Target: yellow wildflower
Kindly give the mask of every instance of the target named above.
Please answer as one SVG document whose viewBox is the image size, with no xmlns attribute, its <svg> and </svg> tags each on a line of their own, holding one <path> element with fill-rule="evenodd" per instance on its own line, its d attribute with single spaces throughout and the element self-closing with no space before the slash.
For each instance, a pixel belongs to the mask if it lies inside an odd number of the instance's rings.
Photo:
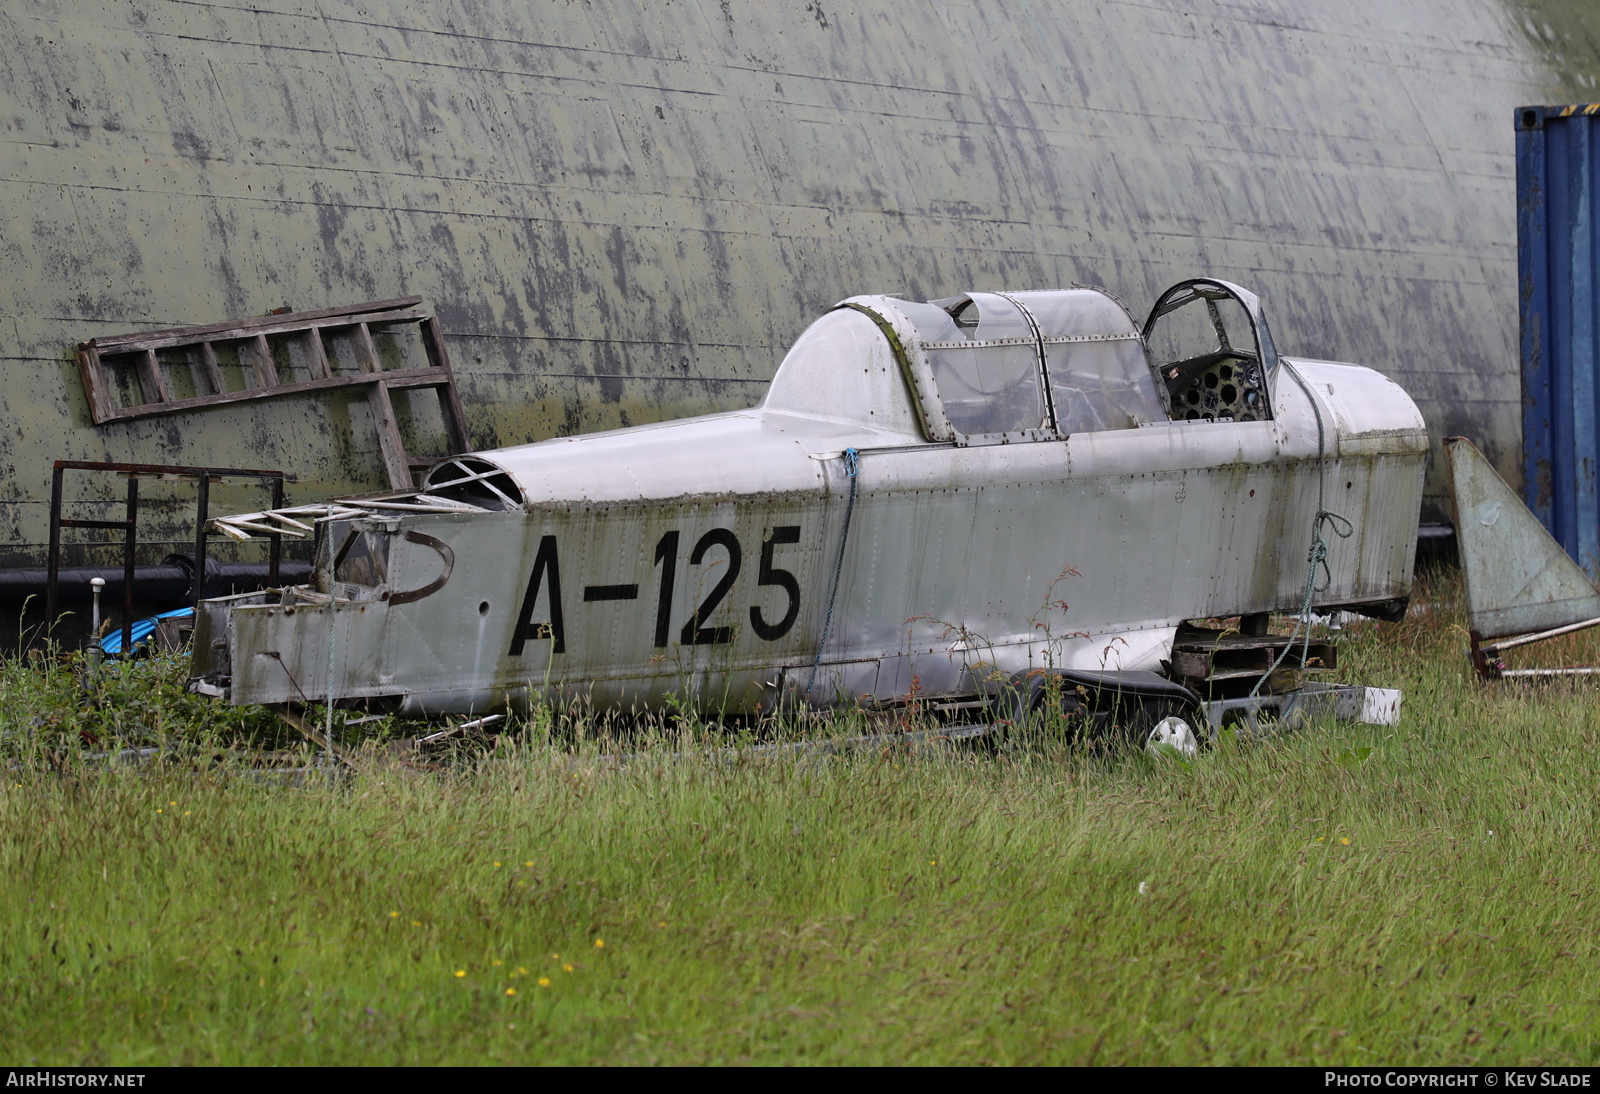
<svg viewBox="0 0 1600 1094">
<path fill-rule="evenodd" d="M 537 984 L 541 987 L 547 987 L 550 985 L 550 981 L 548 977 L 540 977 Z"/>
<path fill-rule="evenodd" d="M 456 978 L 464 978 L 466 974 L 465 970 L 456 970 L 454 974 Z"/>
<path fill-rule="evenodd" d="M 504 993 L 508 996 L 515 996 L 517 993 L 515 987 L 508 987 Z"/>
<path fill-rule="evenodd" d="M 604 948 L 605 943 L 604 943 L 603 939 L 596 938 L 593 945 L 597 948 Z"/>
</svg>

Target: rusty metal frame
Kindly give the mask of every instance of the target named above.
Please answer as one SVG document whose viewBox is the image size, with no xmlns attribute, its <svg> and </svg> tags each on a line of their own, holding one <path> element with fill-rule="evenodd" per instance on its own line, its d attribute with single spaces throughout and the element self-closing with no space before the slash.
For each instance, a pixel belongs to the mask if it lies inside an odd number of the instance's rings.
<svg viewBox="0 0 1600 1094">
<path fill-rule="evenodd" d="M 124 560 L 122 648 L 125 654 L 130 653 L 139 495 L 138 484 L 141 477 L 197 482 L 198 489 L 193 600 L 196 608 L 203 597 L 207 551 L 209 491 L 213 481 L 224 482 L 229 479 L 253 479 L 270 489 L 274 507 L 282 507 L 286 474 L 279 470 L 222 468 L 173 465 L 57 460 L 53 466 L 46 593 L 46 620 L 48 625 L 57 619 L 62 527 L 122 531 Z M 127 477 L 127 491 L 123 521 L 62 518 L 64 479 L 67 470 L 110 472 Z M 269 583 L 277 583 L 281 560 L 281 535 L 269 536 Z"/>
<path fill-rule="evenodd" d="M 1498 655 L 1506 650 L 1547 640 L 1582 631 L 1600 625 L 1600 618 L 1594 618 L 1540 632 L 1509 638 L 1498 638 L 1486 644 L 1477 632 L 1470 632 L 1470 659 L 1477 674 L 1484 680 L 1571 676 L 1600 675 L 1600 667 L 1592 666 L 1560 667 L 1539 667 L 1520 669 L 1509 669 Z"/>
<path fill-rule="evenodd" d="M 393 489 L 411 489 L 414 471 L 434 464 L 434 458 L 409 458 L 394 415 L 391 391 L 430 388 L 438 395 L 450 455 L 471 452 L 470 436 L 440 326 L 418 295 L 383 301 L 91 339 L 78 347 L 79 369 L 94 424 L 192 411 L 282 397 L 354 388 L 366 388 L 385 468 Z M 426 368 L 383 370 L 372 339 L 372 328 L 416 323 L 429 364 Z M 144 403 L 116 406 L 105 362 L 120 358 L 134 362 Z M 172 399 L 157 351 L 183 351 L 200 396 Z M 269 338 L 300 342 L 311 379 L 286 383 L 280 381 Z M 347 332 L 352 336 L 358 374 L 336 376 L 321 337 L 326 332 Z M 219 343 L 237 346 L 242 369 L 247 365 L 254 384 L 238 391 L 226 390 L 215 347 Z"/>
</svg>

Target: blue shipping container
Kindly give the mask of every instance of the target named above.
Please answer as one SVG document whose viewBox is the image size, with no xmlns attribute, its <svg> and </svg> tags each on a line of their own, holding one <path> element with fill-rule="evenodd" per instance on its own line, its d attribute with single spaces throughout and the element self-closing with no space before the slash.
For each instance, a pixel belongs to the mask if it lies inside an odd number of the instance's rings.
<svg viewBox="0 0 1600 1094">
<path fill-rule="evenodd" d="M 1600 287 L 1600 219 L 1597 215 L 1600 179 L 1600 104 L 1522 107 L 1516 112 L 1519 281 L 1523 415 L 1524 493 L 1526 502 L 1564 549 L 1593 575 L 1600 574 L 1600 512 L 1595 481 L 1600 467 Z"/>
</svg>

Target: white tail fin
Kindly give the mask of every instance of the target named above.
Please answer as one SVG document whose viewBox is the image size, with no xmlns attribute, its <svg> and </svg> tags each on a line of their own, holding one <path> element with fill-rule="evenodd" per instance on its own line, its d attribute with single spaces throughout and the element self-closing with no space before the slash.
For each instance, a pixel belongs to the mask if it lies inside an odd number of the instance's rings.
<svg viewBox="0 0 1600 1094">
<path fill-rule="evenodd" d="M 1600 617 L 1600 592 L 1480 453 L 1466 438 L 1452 437 L 1444 442 L 1452 483 L 1458 552 L 1466 597 L 1469 628 L 1478 638 L 1489 639 L 1549 630 Z"/>
</svg>

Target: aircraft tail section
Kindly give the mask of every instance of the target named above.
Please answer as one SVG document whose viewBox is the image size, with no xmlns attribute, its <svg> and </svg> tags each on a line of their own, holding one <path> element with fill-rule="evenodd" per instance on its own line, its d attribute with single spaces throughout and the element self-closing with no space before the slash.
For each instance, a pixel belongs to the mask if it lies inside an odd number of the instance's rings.
<svg viewBox="0 0 1600 1094">
<path fill-rule="evenodd" d="M 1444 441 L 1452 488 L 1458 550 L 1467 606 L 1469 628 L 1476 638 L 1488 639 L 1546 631 L 1600 618 L 1600 592 L 1467 438 L 1453 437 Z"/>
</svg>

